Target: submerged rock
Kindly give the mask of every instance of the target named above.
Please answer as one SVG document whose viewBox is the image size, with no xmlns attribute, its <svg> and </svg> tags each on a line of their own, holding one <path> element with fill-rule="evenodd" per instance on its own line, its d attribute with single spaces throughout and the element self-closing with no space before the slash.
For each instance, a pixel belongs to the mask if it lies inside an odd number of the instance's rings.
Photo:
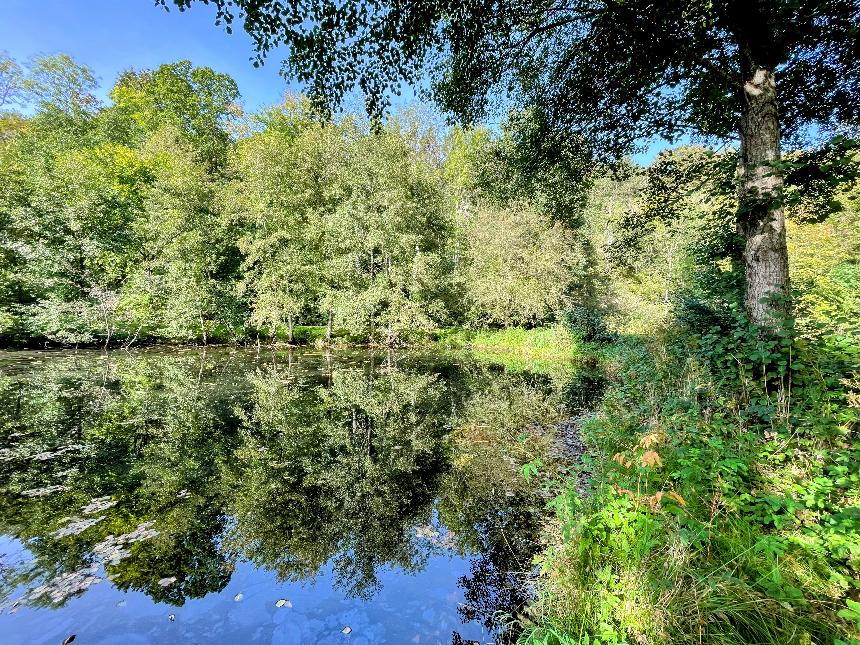
<svg viewBox="0 0 860 645">
<path fill-rule="evenodd" d="M 588 450 L 582 438 L 581 428 L 583 423 L 592 417 L 593 412 L 584 412 L 578 415 L 570 417 L 557 424 L 553 443 L 550 449 L 552 456 L 572 464 L 581 464 L 583 456 L 588 454 Z M 578 475 L 576 487 L 578 492 L 581 496 L 587 496 L 589 487 L 589 476 L 581 471 Z"/>
</svg>

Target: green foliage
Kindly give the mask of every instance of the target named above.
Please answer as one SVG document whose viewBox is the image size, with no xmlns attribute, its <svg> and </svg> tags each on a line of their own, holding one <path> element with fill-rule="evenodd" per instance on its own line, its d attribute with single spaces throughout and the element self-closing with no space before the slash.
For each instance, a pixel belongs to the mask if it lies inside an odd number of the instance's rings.
<svg viewBox="0 0 860 645">
<path fill-rule="evenodd" d="M 555 323 L 561 311 L 585 297 L 580 284 L 588 279 L 588 255 L 569 226 L 550 221 L 539 200 L 523 189 L 504 195 L 489 190 L 487 180 L 502 165 L 516 174 L 514 163 L 502 162 L 513 144 L 482 130 L 452 130 L 446 139 L 411 111 L 373 125 L 348 114 L 336 119 L 319 114 L 305 97 L 288 97 L 284 104 L 242 119 L 234 80 L 184 61 L 122 74 L 110 92 L 112 104 L 100 107 L 88 97 L 95 86 L 91 72 L 65 56 L 37 59 L 26 71 L 9 58 L 2 65 L 10 97 L 29 96 L 35 114 L 5 116 L 0 158 L 0 343 L 85 345 L 157 341 L 209 343 L 269 339 L 296 343 L 298 325 L 325 326 L 326 343 L 336 334 L 355 342 L 402 344 L 426 338 L 429 333 L 452 324 L 485 327 L 536 326 Z"/>
<path fill-rule="evenodd" d="M 574 357 L 580 353 L 577 341 L 565 327 L 558 325 L 554 327 L 530 329 L 514 328 L 498 330 L 477 330 L 458 328 L 448 328 L 434 333 L 432 337 L 436 344 L 445 348 L 456 349 L 466 348 L 475 351 L 496 354 L 517 354 L 530 359 Z"/>
<path fill-rule="evenodd" d="M 92 93 L 97 87 L 96 79 L 92 70 L 75 62 L 71 57 L 64 53 L 51 56 L 37 56 L 30 63 L 28 72 L 20 83 L 28 98 L 34 100 L 43 111 L 57 111 L 68 117 L 77 118 L 96 109 L 98 103 Z"/>
<path fill-rule="evenodd" d="M 462 278 L 467 300 L 467 319 L 477 326 L 521 326 L 532 327 L 554 322 L 576 298 L 575 281 L 584 271 L 583 256 L 576 248 L 574 232 L 558 223 L 552 224 L 525 205 L 496 208 L 478 205 L 467 210 L 462 216 L 464 253 Z"/>
<path fill-rule="evenodd" d="M 20 106 L 25 100 L 25 89 L 26 81 L 24 70 L 19 63 L 5 52 L 0 52 L 0 115 L 4 115 L 14 107 Z"/>
<path fill-rule="evenodd" d="M 348 180 L 339 188 L 343 198 L 335 205 L 325 227 L 329 236 L 327 254 L 335 269 L 336 282 L 329 285 L 326 295 L 335 314 L 335 321 L 357 333 L 364 332 L 369 339 L 391 343 L 408 336 L 410 331 L 429 331 L 444 323 L 456 305 L 453 301 L 453 261 L 451 243 L 454 233 L 454 223 L 445 205 L 443 187 L 438 168 L 430 162 L 427 147 L 430 142 L 422 141 L 416 123 L 392 121 L 385 130 L 358 139 L 348 151 L 348 161 L 344 168 Z"/>
<path fill-rule="evenodd" d="M 855 1 L 757 3 L 743 11 L 731 3 L 676 2 L 659 8 L 631 0 L 608 3 L 549 1 L 537 6 L 491 2 L 464 4 L 445 0 L 417 3 L 376 0 L 359 4 L 320 0 L 293 5 L 255 0 L 206 0 L 217 8 L 217 24 L 240 24 L 253 40 L 258 65 L 281 45 L 287 47 L 286 73 L 308 84 L 312 96 L 321 106 L 336 107 L 348 92 L 360 87 L 373 117 L 380 116 L 401 84 L 426 85 L 428 74 L 435 96 L 442 106 L 465 122 L 476 122 L 503 99 L 520 107 L 535 108 L 543 117 L 546 149 L 582 135 L 598 155 L 615 156 L 656 133 L 671 139 L 694 128 L 703 135 L 720 136 L 735 132 L 744 106 L 743 87 L 755 65 L 780 72 L 783 131 L 794 134 L 810 123 L 856 123 L 855 27 L 860 9 Z M 156 0 L 156 4 L 188 9 L 195 0 Z"/>
<path fill-rule="evenodd" d="M 191 142 L 198 155 L 209 167 L 216 168 L 224 164 L 230 143 L 230 125 L 240 113 L 236 103 L 240 95 L 235 81 L 227 75 L 217 73 L 207 67 L 194 67 L 188 60 L 162 65 L 155 70 L 127 71 L 118 78 L 110 94 L 113 104 L 111 117 L 121 123 L 130 141 L 140 141 L 164 125 L 173 126 Z"/>
<path fill-rule="evenodd" d="M 314 121 L 301 103 L 286 103 L 281 110 L 272 110 L 261 115 L 262 130 L 239 142 L 232 162 L 233 178 L 224 195 L 225 211 L 242 232 L 239 242 L 242 259 L 242 277 L 238 285 L 238 292 L 250 302 L 250 325 L 275 336 L 280 328 L 286 327 L 288 338 L 292 342 L 294 322 L 307 310 L 313 308 L 323 284 L 320 268 L 324 261 L 323 218 L 334 193 L 333 180 L 339 169 L 341 142 L 336 129 Z"/>
<path fill-rule="evenodd" d="M 565 311 L 563 317 L 564 324 L 576 337 L 585 342 L 607 342 L 613 339 L 613 335 L 609 330 L 602 312 L 593 308 L 579 305 Z"/>
<path fill-rule="evenodd" d="M 543 620 L 526 631 L 523 642 L 564 643 L 688 642 L 694 633 L 699 642 L 831 642 L 858 637 L 837 609 L 857 593 L 860 534 L 860 453 L 856 436 L 860 423 L 856 376 L 860 362 L 860 345 L 832 324 L 826 335 L 797 339 L 789 319 L 775 335 L 753 327 L 739 311 L 726 326 L 645 340 L 625 339 L 606 355 L 615 380 L 596 416 L 583 427 L 593 452 L 591 496 L 583 500 L 571 482 L 555 502 L 560 535 L 541 561 L 546 576 L 537 608 Z"/>
<path fill-rule="evenodd" d="M 526 482 L 529 482 L 532 477 L 538 475 L 539 472 L 543 464 L 540 458 L 536 458 L 524 464 L 521 468 L 522 475 Z"/>
<path fill-rule="evenodd" d="M 750 325 L 742 309 L 744 269 L 735 222 L 737 153 L 689 145 L 660 154 L 649 167 L 583 165 L 591 141 L 566 138 L 562 147 L 539 109 L 513 115 L 498 135 L 484 129 L 437 132 L 410 113 L 372 124 L 352 115 L 321 114 L 307 98 L 293 98 L 241 121 L 233 80 L 185 61 L 120 77 L 105 107 L 95 104 L 90 71 L 61 55 L 38 60 L 27 70 L 0 59 L 0 83 L 19 106 L 30 91 L 33 115 L 5 114 L 0 121 L 0 342 L 106 345 L 142 341 L 400 344 L 431 339 L 443 347 L 468 349 L 514 370 L 529 366 L 532 379 L 558 379 L 558 356 L 597 362 L 584 351 L 600 352 L 611 384 L 594 417 L 581 425 L 590 452 L 552 505 L 558 519 L 540 564 L 544 577 L 523 641 L 537 643 L 852 642 L 860 572 L 860 459 L 857 436 L 860 411 L 860 223 L 851 149 L 839 138 L 827 149 L 791 155 L 774 169 L 786 174 L 794 311 L 766 330 Z M 345 370 L 320 391 L 290 388 L 275 369 L 256 376 L 253 405 L 237 414 L 240 466 L 218 461 L 233 490 L 230 512 L 242 521 L 231 540 L 287 577 L 299 578 L 346 545 L 367 566 L 348 582 L 357 592 L 374 587 L 373 558 L 412 567 L 411 543 L 382 529 L 405 526 L 429 507 L 446 453 L 441 442 L 442 399 L 433 378 L 393 372 L 379 380 Z M 486 538 L 472 523 L 478 507 L 498 508 L 500 491 L 521 493 L 522 478 L 550 487 L 552 468 L 539 433 L 521 431 L 536 418 L 556 420 L 562 404 L 513 379 L 458 407 L 456 441 L 467 446 L 445 485 L 452 498 L 469 502 L 442 508 L 471 546 Z M 194 401 L 178 396 L 169 405 L 175 419 L 191 418 L 191 426 L 158 428 L 164 443 L 146 444 L 144 463 L 132 474 L 147 481 L 147 496 L 175 488 L 171 472 L 200 457 L 169 449 L 197 442 L 213 425 Z M 157 567 L 146 563 L 117 579 L 175 600 L 225 583 L 220 564 L 206 564 L 186 590 L 157 591 Z M 571 381 L 560 395 L 579 413 L 603 385 L 597 377 Z M 191 552 L 166 539 L 152 548 L 162 557 L 191 558 Z M 288 516 L 280 488 L 297 478 L 316 482 L 312 489 L 291 490 Z M 409 456 L 395 451 L 395 435 L 408 425 L 413 431 Z M 102 418 L 86 429 L 129 440 Z M 533 550 L 536 536 L 525 530 L 514 559 Z M 484 445 L 504 445 L 514 457 L 500 461 Z M 491 567 L 523 566 L 496 552 Z M 297 470 L 287 472 L 266 457 L 268 450 Z M 200 512 L 204 533 L 221 520 Z M 49 408 L 32 413 L 53 428 Z M 372 502 L 381 506 L 369 520 L 360 514 Z M 584 477 L 591 477 L 590 496 L 579 494 Z M 266 527 L 282 522 L 280 538 Z M 321 489 L 328 502 L 315 507 Z"/>
<path fill-rule="evenodd" d="M 232 338 L 237 324 L 237 305 L 231 295 L 231 275 L 235 262 L 230 229 L 216 226 L 215 183 L 210 166 L 194 149 L 194 141 L 181 130 L 178 116 L 145 122 L 135 137 L 128 136 L 129 88 L 123 85 L 122 103 L 99 109 L 85 94 L 93 88 L 92 74 L 63 55 L 34 61 L 29 82 L 38 96 L 35 115 L 2 148 L 5 181 L 0 207 L 5 217 L 3 236 L 3 335 L 7 341 L 45 340 L 65 344 L 126 341 L 155 337 L 172 340 L 205 340 L 213 335 Z M 158 77 L 163 83 L 184 73 L 206 77 L 209 72 L 184 65 L 160 68 Z M 153 88 L 139 84 L 136 91 L 144 98 Z"/>
<path fill-rule="evenodd" d="M 153 336 L 185 341 L 202 339 L 204 343 L 211 337 L 230 340 L 242 333 L 242 310 L 232 287 L 237 267 L 235 227 L 219 216 L 217 200 L 218 186 L 202 164 L 197 162 L 192 147 L 169 125 L 155 132 L 143 152 L 154 168 L 152 185 L 148 188 L 144 215 L 136 222 L 143 252 L 124 293 L 132 321 L 140 331 L 147 327 Z"/>
<path fill-rule="evenodd" d="M 546 577 L 539 606 L 549 626 L 576 642 L 639 642 L 691 642 L 691 635 L 706 642 L 826 642 L 858 635 L 836 617 L 836 609 L 857 590 L 860 535 L 857 433 L 860 411 L 851 401 L 857 384 L 845 379 L 857 365 L 858 347 L 834 349 L 792 343 L 787 337 L 772 339 L 741 325 L 729 336 L 707 334 L 691 346 L 680 338 L 650 342 L 627 340 L 616 352 L 616 377 L 598 415 L 585 426 L 587 441 L 597 453 L 591 496 L 583 500 L 571 484 L 553 504 L 559 518 L 560 544 L 548 550 L 542 564 Z M 537 626 L 529 634 L 530 642 L 540 642 L 549 632 Z"/>
<path fill-rule="evenodd" d="M 836 192 L 833 198 L 838 207 L 832 214 L 829 208 L 818 214 L 813 221 L 789 222 L 789 238 L 790 266 L 794 291 L 794 301 L 798 331 L 805 336 L 818 337 L 831 328 L 847 336 L 860 334 L 860 264 L 857 259 L 860 255 L 860 204 L 857 199 L 858 189 L 856 184 Z M 803 210 L 810 212 L 807 204 Z"/>
<path fill-rule="evenodd" d="M 571 225 L 577 224 L 593 160 L 615 164 L 656 135 L 672 141 L 691 134 L 723 141 L 740 139 L 736 223 L 743 242 L 745 305 L 755 323 L 766 325 L 770 315 L 760 300 L 770 294 L 789 295 L 788 261 L 782 205 L 785 195 L 781 144 L 790 137 L 811 139 L 856 127 L 860 119 L 855 25 L 860 17 L 860 0 L 794 1 L 780 0 L 758 1 L 742 8 L 734 3 L 674 2 L 663 7 L 631 0 L 608 2 L 551 0 L 536 7 L 496 2 L 458 3 L 445 0 L 417 3 L 377 0 L 358 4 L 319 0 L 289 6 L 256 0 L 214 0 L 218 24 L 240 21 L 254 43 L 258 65 L 279 45 L 289 48 L 284 72 L 306 84 L 316 105 L 329 111 L 339 106 L 348 92 L 360 88 L 372 119 L 380 119 L 403 84 L 427 87 L 442 109 L 463 123 L 475 123 L 507 107 L 510 116 L 503 127 L 497 188 L 512 195 L 526 193 L 540 209 Z M 188 9 L 195 0 L 156 0 L 156 4 Z M 674 271 L 674 246 L 667 246 L 668 278 Z M 841 170 L 833 162 L 825 174 L 834 180 Z"/>
<path fill-rule="evenodd" d="M 860 346 L 853 279 L 857 262 L 856 184 L 839 179 L 830 194 L 837 207 L 804 195 L 787 198 L 795 318 L 783 318 L 768 331 L 751 325 L 743 311 L 739 262 L 731 215 L 735 208 L 733 153 L 714 155 L 703 149 L 685 148 L 660 155 L 648 170 L 597 180 L 584 217 L 595 247 L 611 325 L 623 331 L 616 343 L 598 349 L 611 383 L 605 396 L 582 428 L 590 453 L 576 469 L 584 474 L 564 483 L 552 507 L 557 517 L 540 563 L 543 576 L 530 620 L 521 620 L 523 643 L 849 643 L 859 638 L 853 612 L 860 562 L 860 457 L 857 434 L 860 423 Z M 592 478 L 587 497 L 580 494 L 582 475 Z"/>
</svg>

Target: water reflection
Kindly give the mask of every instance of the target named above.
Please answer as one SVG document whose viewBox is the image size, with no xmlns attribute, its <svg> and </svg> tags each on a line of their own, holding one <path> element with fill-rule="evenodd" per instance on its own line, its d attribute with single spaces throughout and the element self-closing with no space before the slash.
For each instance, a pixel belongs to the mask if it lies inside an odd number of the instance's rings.
<svg viewBox="0 0 860 645">
<path fill-rule="evenodd" d="M 526 600 L 520 578 L 530 571 L 542 498 L 519 474 L 521 464 L 544 452 L 546 439 L 534 423 L 562 415 L 568 369 L 545 375 L 512 370 L 455 357 L 338 352 L 262 353 L 210 349 L 100 353 L 12 353 L 0 356 L 0 528 L 0 603 L 0 625 L 27 643 L 41 611 L 49 611 L 59 633 L 87 632 L 87 643 L 110 642 L 118 627 L 107 614 L 135 599 L 134 620 L 126 639 L 148 633 L 147 642 L 173 642 L 167 623 L 182 622 L 182 638 L 231 633 L 244 642 L 369 642 L 451 642 L 452 637 L 490 642 L 497 637 L 497 612 L 515 614 Z M 277 619 L 294 604 L 280 594 L 305 589 L 307 613 L 294 612 L 288 624 Z M 84 610 L 102 612 L 103 625 L 82 620 Z M 189 608 L 186 614 L 155 612 L 159 605 Z"/>
</svg>

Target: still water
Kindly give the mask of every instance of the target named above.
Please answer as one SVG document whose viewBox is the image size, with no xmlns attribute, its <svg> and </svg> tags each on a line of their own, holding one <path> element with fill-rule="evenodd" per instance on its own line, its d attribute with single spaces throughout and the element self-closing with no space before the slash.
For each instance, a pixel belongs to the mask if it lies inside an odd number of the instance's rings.
<svg viewBox="0 0 860 645">
<path fill-rule="evenodd" d="M 501 643 L 508 637 L 498 617 L 518 615 L 527 601 L 526 578 L 539 543 L 540 518 L 545 501 L 538 478 L 523 479 L 521 464 L 546 453 L 547 439 L 539 427 L 563 416 L 572 377 L 568 366 L 537 372 L 457 355 L 318 351 L 262 352 L 210 348 L 100 352 L 0 352 L 0 641 L 5 645 L 60 645 L 73 634 L 78 645 L 389 644 Z"/>
</svg>

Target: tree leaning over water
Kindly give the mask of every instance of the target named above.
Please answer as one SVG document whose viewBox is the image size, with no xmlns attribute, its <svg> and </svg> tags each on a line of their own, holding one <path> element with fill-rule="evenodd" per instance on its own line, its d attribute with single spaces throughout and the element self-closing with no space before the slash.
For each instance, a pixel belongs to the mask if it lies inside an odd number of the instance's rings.
<svg viewBox="0 0 860 645">
<path fill-rule="evenodd" d="M 238 19 L 256 43 L 256 66 L 278 45 L 290 48 L 284 72 L 307 83 L 315 100 L 332 108 L 355 87 L 365 94 L 370 115 L 380 116 L 402 84 L 423 85 L 426 78 L 439 104 L 462 121 L 475 122 L 502 100 L 514 108 L 530 108 L 540 130 L 533 138 L 536 167 L 549 165 L 575 142 L 600 159 L 615 161 L 649 137 L 675 138 L 685 135 L 740 141 L 738 229 L 745 239 L 746 307 L 753 322 L 771 326 L 775 320 L 767 300 L 788 298 L 789 288 L 780 145 L 810 131 L 857 125 L 860 115 L 860 74 L 855 63 L 860 53 L 860 0 L 727 0 L 709 3 L 675 0 L 666 2 L 570 0 L 547 0 L 535 3 L 483 0 L 474 2 L 382 0 L 353 3 L 319 0 L 296 4 L 262 0 L 204 0 L 217 7 L 217 23 L 230 27 Z M 194 0 L 172 0 L 183 11 Z"/>
</svg>

